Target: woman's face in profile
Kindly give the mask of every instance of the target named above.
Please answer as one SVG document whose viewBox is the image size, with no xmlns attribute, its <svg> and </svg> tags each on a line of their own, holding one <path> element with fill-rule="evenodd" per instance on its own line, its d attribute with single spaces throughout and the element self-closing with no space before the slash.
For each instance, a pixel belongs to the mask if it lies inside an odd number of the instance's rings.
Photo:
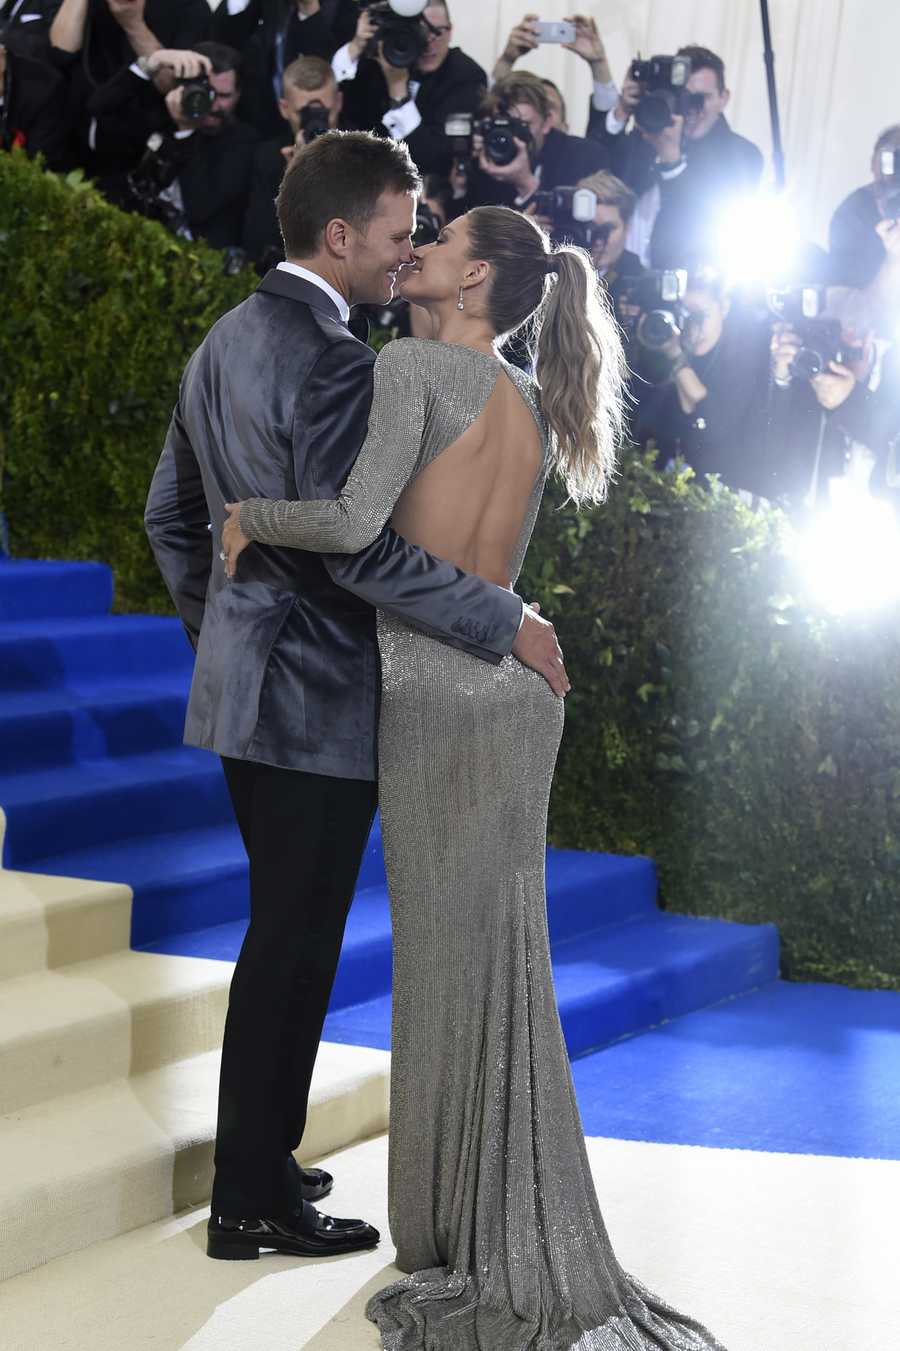
<svg viewBox="0 0 900 1351">
<path fill-rule="evenodd" d="M 404 267 L 399 279 L 398 294 L 412 303 L 419 304 L 433 303 L 456 297 L 470 261 L 467 223 L 464 216 L 442 227 L 436 242 L 414 249 L 415 263 L 409 267 Z"/>
</svg>

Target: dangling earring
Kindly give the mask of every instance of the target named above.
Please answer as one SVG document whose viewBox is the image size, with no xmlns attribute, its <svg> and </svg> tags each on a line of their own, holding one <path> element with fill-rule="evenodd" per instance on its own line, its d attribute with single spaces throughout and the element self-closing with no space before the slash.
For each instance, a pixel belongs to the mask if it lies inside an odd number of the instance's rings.
<svg viewBox="0 0 900 1351">
<path fill-rule="evenodd" d="M 460 284 L 457 308 L 460 312 L 464 310 L 463 290 L 463 286 Z"/>
</svg>

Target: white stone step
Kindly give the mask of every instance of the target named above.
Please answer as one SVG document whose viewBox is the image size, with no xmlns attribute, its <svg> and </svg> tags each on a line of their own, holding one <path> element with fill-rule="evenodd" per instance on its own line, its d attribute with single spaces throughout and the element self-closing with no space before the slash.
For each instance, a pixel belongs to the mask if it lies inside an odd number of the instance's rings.
<svg viewBox="0 0 900 1351">
<path fill-rule="evenodd" d="M 54 970 L 36 972 L 0 982 L 0 1113 L 9 1113 L 40 1102 L 153 1069 L 220 1046 L 233 963 L 124 950 Z"/>
<path fill-rule="evenodd" d="M 132 898 L 131 888 L 123 884 L 97 882 L 0 869 L 0 980 L 96 958 L 128 947 Z"/>
<path fill-rule="evenodd" d="M 0 1119 L 0 1280 L 207 1201 L 210 1194 L 220 1052 L 212 1051 L 66 1097 L 33 1105 Z M 323 1042 L 318 1055 L 300 1160 L 308 1161 L 386 1130 L 388 1120 L 389 1053 Z"/>
</svg>

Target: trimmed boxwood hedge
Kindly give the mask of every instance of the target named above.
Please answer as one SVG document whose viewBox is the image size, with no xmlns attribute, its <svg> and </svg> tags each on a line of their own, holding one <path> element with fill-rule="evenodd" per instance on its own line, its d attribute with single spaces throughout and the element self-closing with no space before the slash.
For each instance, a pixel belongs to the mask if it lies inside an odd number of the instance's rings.
<svg viewBox="0 0 900 1351">
<path fill-rule="evenodd" d="M 629 455 L 605 507 L 576 513 L 556 488 L 548 493 L 519 588 L 556 622 L 573 684 L 551 810 L 551 840 L 561 846 L 651 854 L 659 866 L 664 903 L 672 910 L 779 924 L 786 976 L 900 990 L 900 644 L 896 611 L 873 618 L 829 619 L 806 604 L 785 547 L 792 528 L 778 512 L 753 513 L 714 480 L 700 486 L 687 468 L 660 473 L 652 456 Z M 0 453 L 11 546 L 18 555 L 105 559 L 115 567 L 118 609 L 167 610 L 170 606 L 141 530 L 142 507 L 185 361 L 210 324 L 256 285 L 252 273 L 224 278 L 219 253 L 174 239 L 158 226 L 115 210 L 78 179 L 60 180 L 15 153 L 0 157 Z"/>
</svg>

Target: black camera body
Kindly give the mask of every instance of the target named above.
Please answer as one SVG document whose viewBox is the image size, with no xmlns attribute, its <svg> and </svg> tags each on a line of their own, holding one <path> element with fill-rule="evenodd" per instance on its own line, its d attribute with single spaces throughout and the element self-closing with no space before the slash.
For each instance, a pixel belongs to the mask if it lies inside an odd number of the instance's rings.
<svg viewBox="0 0 900 1351">
<path fill-rule="evenodd" d="M 672 123 L 674 114 L 684 117 L 690 112 L 702 110 L 704 103 L 704 95 L 689 93 L 686 88 L 692 67 L 691 59 L 681 56 L 654 56 L 646 61 L 639 58 L 632 62 L 629 72 L 630 77 L 642 84 L 642 95 L 635 111 L 635 120 L 641 129 L 651 134 L 657 134 Z"/>
<path fill-rule="evenodd" d="M 314 100 L 304 106 L 300 112 L 299 125 L 306 144 L 311 143 L 316 138 L 330 130 L 330 111 L 318 100 Z"/>
<path fill-rule="evenodd" d="M 363 5 L 378 28 L 364 55 L 375 56 L 379 47 L 386 63 L 399 69 L 405 69 L 414 66 L 423 54 L 429 40 L 429 24 L 419 15 L 406 17 L 397 14 L 392 8 L 388 0 L 377 0 Z"/>
<path fill-rule="evenodd" d="M 453 114 L 446 119 L 444 130 L 449 143 L 454 167 L 465 172 L 472 157 L 473 136 L 476 132 L 482 137 L 485 157 L 492 163 L 501 166 L 512 163 L 519 152 L 514 140 L 521 140 L 528 148 L 530 154 L 533 147 L 533 137 L 526 123 L 510 114 L 507 106 L 501 103 L 495 114 L 475 120 L 470 112 Z"/>
<path fill-rule="evenodd" d="M 416 210 L 416 219 L 412 242 L 414 248 L 423 247 L 435 243 L 442 228 L 442 221 L 425 202 L 420 201 Z"/>
<path fill-rule="evenodd" d="M 201 76 L 193 78 L 181 80 L 177 82 L 183 90 L 182 96 L 181 109 L 184 116 L 192 121 L 196 121 L 206 116 L 211 112 L 216 95 L 207 77 Z"/>
<path fill-rule="evenodd" d="M 878 200 L 883 219 L 900 219 L 900 150 L 884 149 L 879 154 L 883 188 Z"/>
<path fill-rule="evenodd" d="M 826 289 L 819 285 L 799 285 L 782 290 L 768 292 L 767 301 L 770 311 L 794 330 L 800 339 L 801 345 L 792 362 L 790 370 L 792 378 L 806 381 L 827 370 L 830 361 L 845 363 L 862 355 L 860 349 L 851 347 L 843 340 L 841 325 L 838 320 L 824 315 L 826 304 Z"/>
<path fill-rule="evenodd" d="M 476 127 L 483 140 L 485 158 L 495 165 L 504 166 L 513 162 L 519 153 L 519 148 L 515 143 L 516 139 L 525 143 L 530 153 L 533 146 L 533 138 L 530 130 L 526 123 L 510 114 L 502 104 L 495 115 L 480 120 Z"/>
<path fill-rule="evenodd" d="M 663 348 L 672 337 L 680 337 L 683 330 L 686 316 L 683 299 L 687 286 L 687 272 L 682 269 L 649 271 L 633 278 L 624 278 L 620 286 L 617 301 L 618 308 L 625 306 L 638 310 L 637 314 L 617 314 L 619 321 L 629 339 L 636 338 L 646 348 L 657 351 Z"/>
<path fill-rule="evenodd" d="M 612 223 L 596 224 L 594 219 L 598 203 L 597 195 L 592 189 L 561 186 L 554 189 L 537 191 L 532 199 L 537 215 L 552 219 L 554 235 L 571 241 L 588 249 L 596 242 L 606 242 L 614 227 Z"/>
</svg>

